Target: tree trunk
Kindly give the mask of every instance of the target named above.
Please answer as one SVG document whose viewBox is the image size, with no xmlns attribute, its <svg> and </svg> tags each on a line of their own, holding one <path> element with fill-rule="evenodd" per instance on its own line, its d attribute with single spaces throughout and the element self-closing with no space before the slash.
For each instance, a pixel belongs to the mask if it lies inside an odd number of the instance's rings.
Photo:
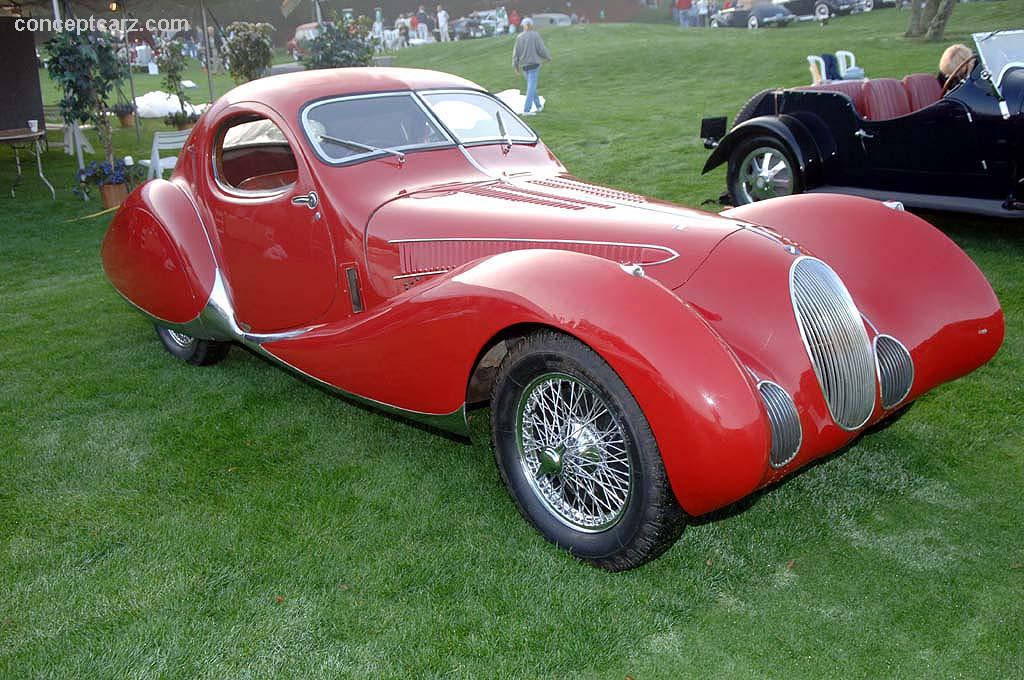
<svg viewBox="0 0 1024 680">
<path fill-rule="evenodd" d="M 921 32 L 924 32 L 930 25 L 938 10 L 941 0 L 927 0 L 927 1 L 924 7 L 921 22 Z"/>
<path fill-rule="evenodd" d="M 926 41 L 936 42 L 942 40 L 946 25 L 953 12 L 955 5 L 955 0 L 942 0 L 936 13 L 928 25 L 927 32 L 925 37 Z"/>
<path fill-rule="evenodd" d="M 911 3 L 910 17 L 905 37 L 917 37 L 921 35 L 923 31 L 922 24 L 922 13 L 921 0 L 912 0 Z"/>
</svg>

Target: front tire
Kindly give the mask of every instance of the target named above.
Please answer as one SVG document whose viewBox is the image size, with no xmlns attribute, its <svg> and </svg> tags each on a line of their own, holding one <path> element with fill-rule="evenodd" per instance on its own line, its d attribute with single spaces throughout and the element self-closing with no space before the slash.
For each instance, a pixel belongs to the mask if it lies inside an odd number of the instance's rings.
<svg viewBox="0 0 1024 680">
<path fill-rule="evenodd" d="M 226 358 L 232 343 L 218 341 L 198 339 L 187 334 L 155 324 L 156 332 L 166 350 L 175 357 L 190 364 L 200 366 L 213 365 Z"/>
<path fill-rule="evenodd" d="M 734 207 L 772 198 L 803 192 L 803 182 L 799 167 L 793 156 L 784 143 L 774 137 L 766 136 L 755 136 L 742 141 L 733 151 L 729 160 L 727 181 L 729 194 Z"/>
<path fill-rule="evenodd" d="M 634 568 L 660 555 L 678 539 L 687 517 L 674 498 L 654 436 L 637 402 L 613 369 L 588 347 L 572 337 L 553 331 L 540 331 L 513 345 L 500 367 L 491 399 L 492 436 L 497 467 L 520 512 L 545 538 L 591 564 L 614 572 Z"/>
<path fill-rule="evenodd" d="M 824 2 L 817 2 L 814 7 L 814 15 L 816 20 L 821 21 L 828 21 L 832 14 L 830 6 Z"/>
<path fill-rule="evenodd" d="M 749 16 L 747 24 L 748 29 L 753 30 L 757 30 L 759 27 L 759 22 L 756 16 Z"/>
</svg>

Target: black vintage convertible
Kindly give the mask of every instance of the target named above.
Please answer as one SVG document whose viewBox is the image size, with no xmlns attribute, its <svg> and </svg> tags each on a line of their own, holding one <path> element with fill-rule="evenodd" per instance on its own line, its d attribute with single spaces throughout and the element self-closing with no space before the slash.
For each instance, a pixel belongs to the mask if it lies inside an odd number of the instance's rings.
<svg viewBox="0 0 1024 680">
<path fill-rule="evenodd" d="M 908 206 L 1007 217 L 1024 217 L 1024 30 L 974 34 L 978 53 L 942 86 L 932 74 L 911 74 L 899 80 L 890 78 L 823 82 L 817 85 L 765 91 L 750 99 L 726 134 L 726 118 L 705 119 L 701 127 L 706 146 L 714 150 L 704 166 L 705 173 L 727 162 L 728 197 L 734 206 L 803 191 L 842 193 L 899 201 Z"/>
</svg>

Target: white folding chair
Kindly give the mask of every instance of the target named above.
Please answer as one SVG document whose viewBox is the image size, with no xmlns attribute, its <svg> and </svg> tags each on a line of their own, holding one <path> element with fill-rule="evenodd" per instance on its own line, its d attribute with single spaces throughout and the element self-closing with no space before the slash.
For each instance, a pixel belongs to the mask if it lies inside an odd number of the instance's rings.
<svg viewBox="0 0 1024 680">
<path fill-rule="evenodd" d="M 824 60 L 819 55 L 808 55 L 807 60 L 811 73 L 812 85 L 816 85 L 827 79 L 826 74 L 826 68 Z"/>
<path fill-rule="evenodd" d="M 856 59 L 852 52 L 844 50 L 840 50 L 835 53 L 841 78 L 845 80 L 859 79 L 863 79 L 865 76 L 864 70 L 856 65 Z"/>
<path fill-rule="evenodd" d="M 143 159 L 138 162 L 149 168 L 146 179 L 162 178 L 165 170 L 173 171 L 179 156 L 161 156 L 159 151 L 168 150 L 180 150 L 184 145 L 192 130 L 169 132 L 155 132 L 150 159 Z"/>
</svg>

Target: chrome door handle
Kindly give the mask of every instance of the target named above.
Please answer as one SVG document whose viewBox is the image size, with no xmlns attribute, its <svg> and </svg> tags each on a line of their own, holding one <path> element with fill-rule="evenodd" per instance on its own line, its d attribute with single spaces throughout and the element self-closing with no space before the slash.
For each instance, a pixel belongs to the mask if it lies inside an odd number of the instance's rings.
<svg viewBox="0 0 1024 680">
<path fill-rule="evenodd" d="M 858 137 L 862 139 L 872 139 L 875 137 L 873 134 L 869 133 L 862 129 L 858 129 L 854 134 Z"/>
<path fill-rule="evenodd" d="M 311 209 L 316 209 L 319 204 L 318 194 L 314 191 L 310 191 L 308 194 L 291 198 L 293 205 L 304 205 Z"/>
</svg>

